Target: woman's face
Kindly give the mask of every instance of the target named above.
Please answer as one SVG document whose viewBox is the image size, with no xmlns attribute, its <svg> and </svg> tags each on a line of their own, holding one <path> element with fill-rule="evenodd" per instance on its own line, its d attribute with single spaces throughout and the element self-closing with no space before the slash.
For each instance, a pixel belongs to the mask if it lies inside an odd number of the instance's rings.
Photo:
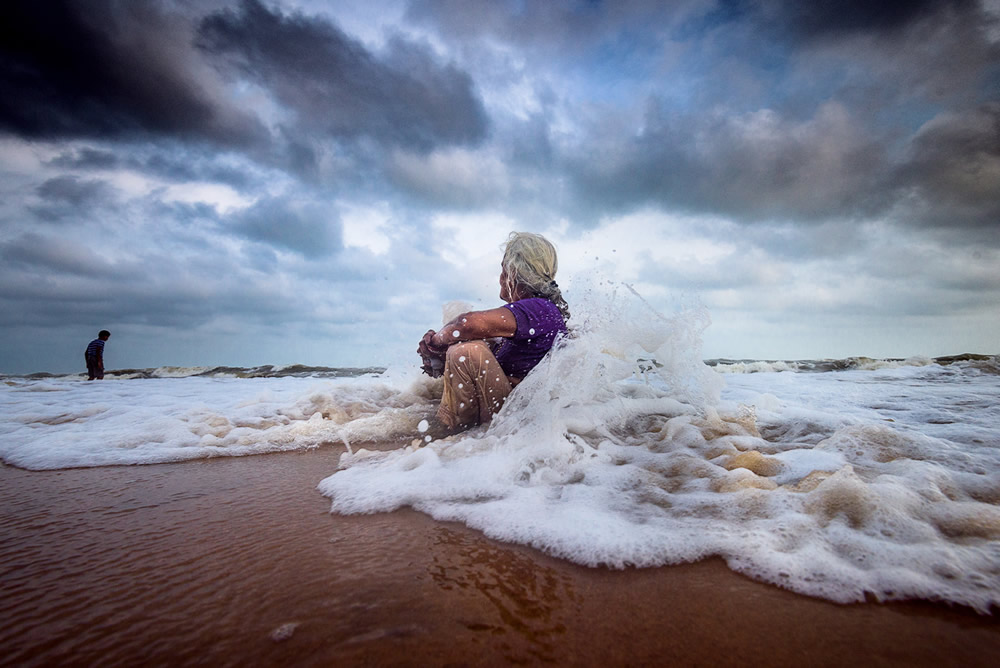
<svg viewBox="0 0 1000 668">
<path fill-rule="evenodd" d="M 501 271 L 499 279 L 500 291 L 499 295 L 502 300 L 508 303 L 512 302 L 512 297 L 509 291 L 509 282 L 505 267 L 501 266 Z"/>
</svg>

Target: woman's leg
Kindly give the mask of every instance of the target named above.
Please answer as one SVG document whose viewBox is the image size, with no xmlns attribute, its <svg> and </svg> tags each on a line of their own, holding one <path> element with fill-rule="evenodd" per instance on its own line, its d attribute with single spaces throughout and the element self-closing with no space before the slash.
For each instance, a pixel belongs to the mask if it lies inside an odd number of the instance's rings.
<svg viewBox="0 0 1000 668">
<path fill-rule="evenodd" d="M 451 429 L 466 428 L 490 421 L 493 414 L 499 411 L 513 387 L 497 362 L 488 345 L 483 341 L 467 341 L 449 347 L 444 368 L 444 388 L 438 418 Z"/>
</svg>

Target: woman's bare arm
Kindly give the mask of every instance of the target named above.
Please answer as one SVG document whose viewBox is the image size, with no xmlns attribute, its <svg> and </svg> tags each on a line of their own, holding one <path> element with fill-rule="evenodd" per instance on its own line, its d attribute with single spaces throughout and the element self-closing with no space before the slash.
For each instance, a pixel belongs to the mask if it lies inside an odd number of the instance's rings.
<svg viewBox="0 0 1000 668">
<path fill-rule="evenodd" d="M 504 307 L 499 307 L 494 309 L 465 313 L 454 319 L 433 335 L 431 339 L 432 345 L 445 347 L 463 341 L 485 339 L 497 337 L 511 337 L 516 333 L 517 327 L 516 319 L 511 311 Z"/>
</svg>

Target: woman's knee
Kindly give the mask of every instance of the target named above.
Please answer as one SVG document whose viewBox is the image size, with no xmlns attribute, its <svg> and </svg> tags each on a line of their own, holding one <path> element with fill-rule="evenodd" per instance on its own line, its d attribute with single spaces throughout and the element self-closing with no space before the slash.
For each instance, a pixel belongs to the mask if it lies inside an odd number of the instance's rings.
<svg viewBox="0 0 1000 668">
<path fill-rule="evenodd" d="M 490 350 L 484 341 L 466 341 L 450 346 L 447 352 L 447 359 L 453 365 L 458 364 L 465 365 L 467 364 L 476 365 L 480 364 L 483 358 L 483 352 Z"/>
</svg>

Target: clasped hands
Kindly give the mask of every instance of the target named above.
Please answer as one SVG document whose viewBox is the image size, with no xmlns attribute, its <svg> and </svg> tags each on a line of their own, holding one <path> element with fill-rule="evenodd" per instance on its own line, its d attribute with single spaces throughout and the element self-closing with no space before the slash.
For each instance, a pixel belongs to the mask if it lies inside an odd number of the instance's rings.
<svg viewBox="0 0 1000 668">
<path fill-rule="evenodd" d="M 423 362 L 422 367 L 423 372 L 434 378 L 442 376 L 444 368 L 444 362 L 447 352 L 447 346 L 443 346 L 435 344 L 432 337 L 436 334 L 435 330 L 428 330 L 419 342 L 417 352 L 421 357 Z"/>
</svg>

